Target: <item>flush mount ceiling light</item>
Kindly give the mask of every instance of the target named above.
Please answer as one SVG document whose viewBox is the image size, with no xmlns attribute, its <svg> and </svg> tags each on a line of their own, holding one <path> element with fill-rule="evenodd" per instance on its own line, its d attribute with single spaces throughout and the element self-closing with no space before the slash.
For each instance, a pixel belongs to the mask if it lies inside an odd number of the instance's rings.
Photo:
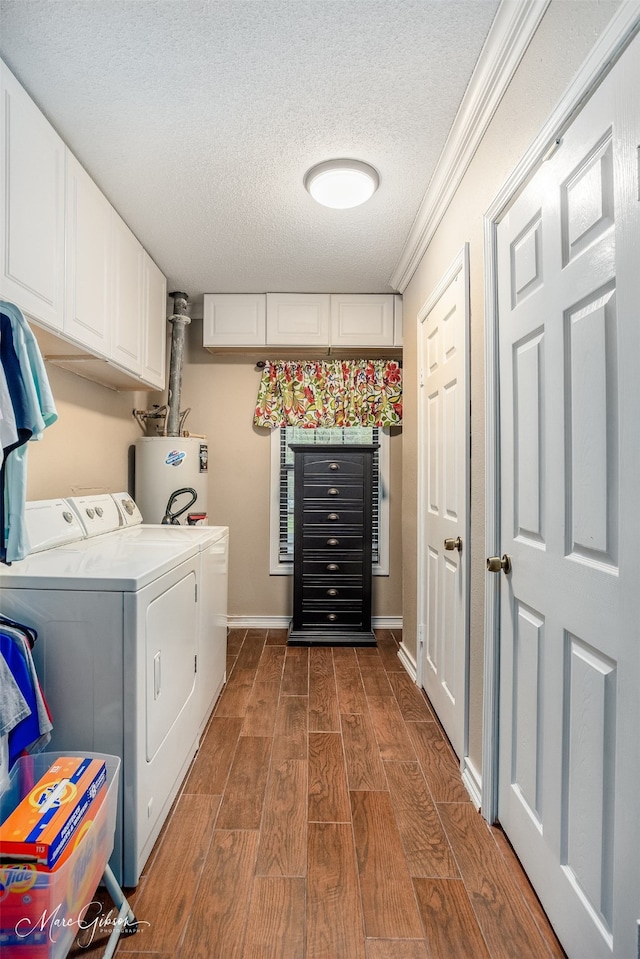
<svg viewBox="0 0 640 959">
<path fill-rule="evenodd" d="M 379 184 L 379 175 L 373 167 L 361 161 L 350 159 L 334 159 L 317 164 L 308 171 L 304 178 L 304 185 L 313 198 L 318 202 L 326 206 L 337 209 L 346 209 L 362 204 L 372 196 Z"/>
</svg>

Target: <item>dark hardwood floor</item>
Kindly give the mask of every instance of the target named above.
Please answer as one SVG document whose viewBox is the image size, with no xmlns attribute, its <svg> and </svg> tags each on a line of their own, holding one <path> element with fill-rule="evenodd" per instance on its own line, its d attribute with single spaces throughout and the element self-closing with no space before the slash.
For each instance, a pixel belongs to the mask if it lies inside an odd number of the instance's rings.
<svg viewBox="0 0 640 959">
<path fill-rule="evenodd" d="M 377 630 L 378 648 L 287 647 L 285 630 L 233 629 L 229 636 L 228 680 L 188 776 L 135 891 L 127 891 L 138 919 L 146 923 L 138 934 L 121 938 L 117 953 L 130 959 L 561 959 L 565 956 L 510 846 L 499 829 L 489 828 L 472 804 L 460 778 L 459 765 L 427 701 L 404 670 L 397 656 L 397 637 L 389 630 Z M 101 955 L 110 929 L 108 924 L 82 932 L 69 955 L 93 959 Z M 104 919 L 111 903 L 103 891 Z"/>
</svg>

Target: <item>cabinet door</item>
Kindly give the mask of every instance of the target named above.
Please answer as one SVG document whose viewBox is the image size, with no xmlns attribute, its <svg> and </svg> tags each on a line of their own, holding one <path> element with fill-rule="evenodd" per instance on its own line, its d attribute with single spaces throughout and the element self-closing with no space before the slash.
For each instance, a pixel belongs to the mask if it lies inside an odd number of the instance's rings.
<svg viewBox="0 0 640 959">
<path fill-rule="evenodd" d="M 107 357 L 110 351 L 110 335 L 109 310 L 110 303 L 112 207 L 72 154 L 67 150 L 66 165 L 66 292 L 64 316 L 64 334 L 95 354 Z"/>
<path fill-rule="evenodd" d="M 203 305 L 203 343 L 204 347 L 229 346 L 265 346 L 265 294 L 205 294 Z"/>
<path fill-rule="evenodd" d="M 143 365 L 142 376 L 144 380 L 157 389 L 165 389 L 165 377 L 167 333 L 166 279 L 149 255 L 145 254 L 145 267 L 144 271 L 145 283 L 145 328 L 143 340 Z"/>
<path fill-rule="evenodd" d="M 267 293 L 267 345 L 281 345 L 323 347 L 329 345 L 330 294 L 275 293 Z"/>
<path fill-rule="evenodd" d="M 0 222 L 1 292 L 3 298 L 18 305 L 27 315 L 51 329 L 63 330 L 64 268 L 64 228 L 65 148 L 62 141 L 5 65 L 0 61 L 0 80 L 2 100 L 0 125 L 2 174 L 0 186 Z"/>
<path fill-rule="evenodd" d="M 331 299 L 331 345 L 345 347 L 394 347 L 394 301 L 393 294 L 386 295 L 368 294 L 332 294 Z"/>
<path fill-rule="evenodd" d="M 111 313 L 112 332 L 111 355 L 112 360 L 133 374 L 140 375 L 142 368 L 142 349 L 144 302 L 143 290 L 144 250 L 137 239 L 118 215 L 113 210 L 112 217 L 113 241 L 113 271 Z"/>
</svg>

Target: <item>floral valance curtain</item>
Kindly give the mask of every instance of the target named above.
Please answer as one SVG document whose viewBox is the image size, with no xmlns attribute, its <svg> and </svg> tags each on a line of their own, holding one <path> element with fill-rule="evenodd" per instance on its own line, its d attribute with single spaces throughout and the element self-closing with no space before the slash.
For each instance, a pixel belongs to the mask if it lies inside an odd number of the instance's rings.
<svg viewBox="0 0 640 959">
<path fill-rule="evenodd" d="M 402 371 L 397 361 L 383 360 L 360 360 L 354 361 L 336 360 L 332 361 L 267 361 L 260 382 L 254 418 L 254 425 L 272 427 L 292 426 L 312 428 L 324 427 L 375 426 L 383 427 L 402 425 Z"/>
</svg>

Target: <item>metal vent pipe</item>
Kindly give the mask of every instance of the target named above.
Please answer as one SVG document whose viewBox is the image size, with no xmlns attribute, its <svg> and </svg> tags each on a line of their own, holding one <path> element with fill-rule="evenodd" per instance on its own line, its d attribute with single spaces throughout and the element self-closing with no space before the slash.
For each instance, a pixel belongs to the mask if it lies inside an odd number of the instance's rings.
<svg viewBox="0 0 640 959">
<path fill-rule="evenodd" d="M 172 326 L 168 396 L 168 410 L 165 433 L 169 436 L 176 436 L 180 435 L 179 425 L 180 421 L 180 407 L 182 383 L 182 371 L 184 359 L 185 339 L 185 328 L 191 321 L 187 313 L 188 295 L 182 292 L 175 292 L 170 294 L 174 301 L 174 313 L 168 319 Z"/>
</svg>

